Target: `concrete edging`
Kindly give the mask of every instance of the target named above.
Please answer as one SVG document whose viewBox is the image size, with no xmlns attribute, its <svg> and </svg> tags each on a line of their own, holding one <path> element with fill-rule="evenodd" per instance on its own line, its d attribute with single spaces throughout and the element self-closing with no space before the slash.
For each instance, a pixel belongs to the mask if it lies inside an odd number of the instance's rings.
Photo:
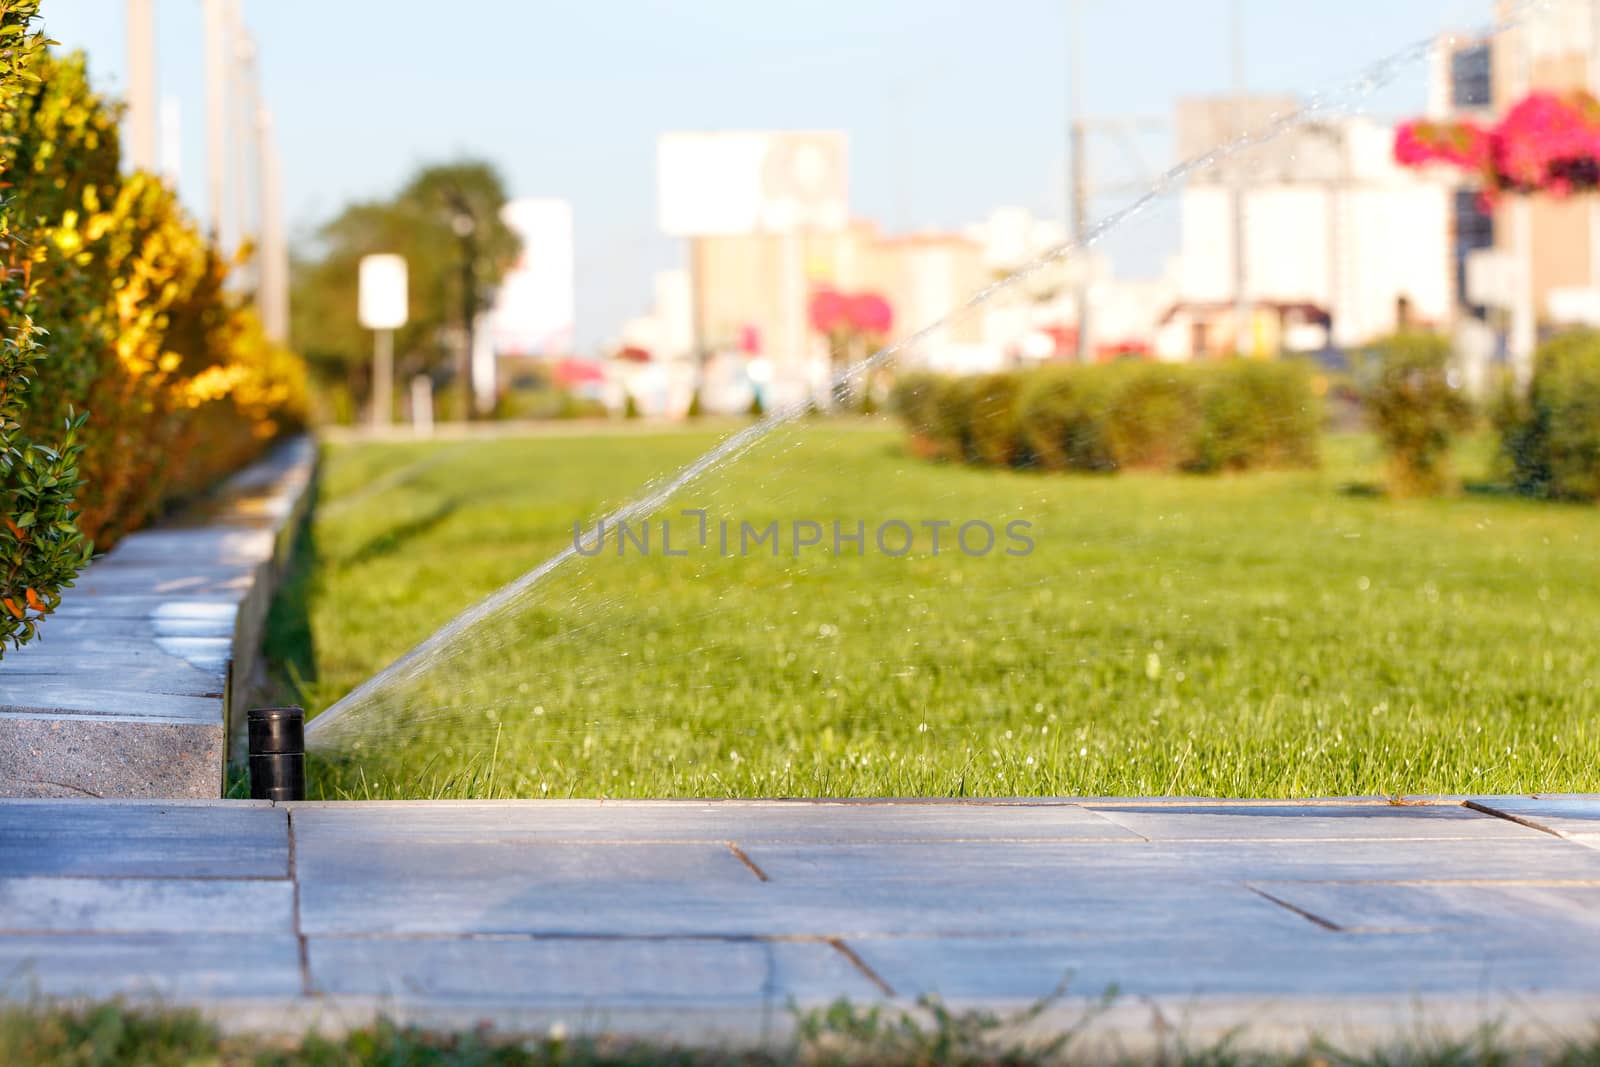
<svg viewBox="0 0 1600 1067">
<path fill-rule="evenodd" d="M 317 450 L 310 437 L 296 437 L 277 446 L 263 459 L 228 479 L 216 494 L 184 518 L 130 535 L 83 572 L 35 643 L 6 653 L 0 664 L 0 796 L 44 797 L 213 798 L 222 796 L 228 759 L 243 758 L 245 702 L 262 675 L 260 648 L 271 599 L 289 560 L 314 477 Z"/>
</svg>

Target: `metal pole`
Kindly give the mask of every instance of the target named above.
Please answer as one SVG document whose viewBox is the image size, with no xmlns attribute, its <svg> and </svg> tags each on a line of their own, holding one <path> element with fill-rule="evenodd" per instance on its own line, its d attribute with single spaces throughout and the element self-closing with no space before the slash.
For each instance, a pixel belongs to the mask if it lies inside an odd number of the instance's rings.
<svg viewBox="0 0 1600 1067">
<path fill-rule="evenodd" d="M 226 208 L 227 170 L 227 65 L 228 44 L 226 10 L 227 0 L 204 0 L 207 123 L 208 193 L 209 222 L 213 241 L 224 248 L 231 243 Z"/>
<path fill-rule="evenodd" d="M 127 113 L 130 155 L 129 160 L 134 169 L 155 173 L 159 170 L 158 116 L 159 112 L 154 9 L 154 0 L 127 0 L 127 38 L 129 73 L 127 92 Z"/>
<path fill-rule="evenodd" d="M 1247 288 L 1248 281 L 1245 212 L 1246 193 L 1244 167 L 1245 157 L 1237 155 L 1232 159 L 1231 208 L 1233 262 L 1233 282 L 1236 354 L 1244 354 L 1245 342 L 1254 343 L 1250 337 L 1250 304 Z M 1245 127 L 1246 115 L 1242 0 L 1231 0 L 1231 48 L 1233 112 L 1232 138 L 1241 138 L 1249 132 Z"/>
<path fill-rule="evenodd" d="M 234 157 L 233 190 L 239 242 L 254 242 L 255 247 L 247 268 L 246 286 L 256 289 L 258 311 L 260 307 L 260 292 L 264 270 L 262 259 L 259 168 L 261 160 L 259 130 L 256 47 L 249 33 L 244 29 L 236 1 L 233 10 L 235 61 L 233 72 L 233 85 L 237 114 L 231 118 L 234 129 Z"/>
<path fill-rule="evenodd" d="M 374 331 L 374 362 L 371 422 L 374 427 L 383 428 L 391 425 L 393 408 L 393 332 L 387 328 Z"/>
<path fill-rule="evenodd" d="M 259 314 L 268 337 L 279 343 L 287 343 L 289 335 L 289 258 L 283 218 L 281 179 L 271 111 L 263 106 L 258 113 L 258 181 L 261 242 L 259 251 L 260 277 L 257 299 Z"/>
<path fill-rule="evenodd" d="M 1081 12 L 1081 0 L 1070 0 L 1068 12 L 1068 49 L 1069 53 L 1068 118 L 1069 185 L 1068 196 L 1071 237 L 1075 245 L 1077 278 L 1074 293 L 1074 309 L 1076 317 L 1075 358 L 1080 364 L 1090 360 L 1089 257 L 1086 245 L 1088 227 L 1087 162 L 1085 156 L 1087 138 L 1082 113 L 1082 72 L 1079 17 Z"/>
</svg>

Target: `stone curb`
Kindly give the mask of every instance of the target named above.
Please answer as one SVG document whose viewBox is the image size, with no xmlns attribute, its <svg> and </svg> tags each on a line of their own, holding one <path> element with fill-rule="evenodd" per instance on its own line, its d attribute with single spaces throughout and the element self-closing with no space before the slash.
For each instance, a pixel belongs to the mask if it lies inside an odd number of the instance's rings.
<svg viewBox="0 0 1600 1067">
<path fill-rule="evenodd" d="M 297 437 L 275 447 L 266 457 L 230 478 L 216 494 L 172 523 L 131 534 L 83 572 L 35 643 L 6 653 L 0 664 L 0 797 L 214 798 L 222 796 L 227 761 L 243 759 L 243 717 L 247 695 L 263 673 L 260 650 L 267 613 L 309 498 L 318 452 L 310 437 Z"/>
</svg>

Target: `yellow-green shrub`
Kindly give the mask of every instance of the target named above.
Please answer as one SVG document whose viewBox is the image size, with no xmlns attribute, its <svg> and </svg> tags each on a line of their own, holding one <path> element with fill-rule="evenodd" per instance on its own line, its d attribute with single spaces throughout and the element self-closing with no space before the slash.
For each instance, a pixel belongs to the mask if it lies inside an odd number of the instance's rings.
<svg viewBox="0 0 1600 1067">
<path fill-rule="evenodd" d="M 1450 383 L 1448 373 L 1450 350 L 1447 339 L 1425 332 L 1400 333 L 1377 344 L 1366 355 L 1362 369 L 1361 396 L 1370 422 L 1388 455 L 1389 490 L 1399 496 L 1424 496 L 1440 493 L 1450 487 L 1449 453 L 1455 436 L 1471 426 L 1472 408 L 1465 394 Z"/>
<path fill-rule="evenodd" d="M 1057 365 L 1030 371 L 960 377 L 917 374 L 903 376 L 895 391 L 896 406 L 921 453 L 983 465 L 1087 471 L 1130 469 L 1213 471 L 1316 464 L 1321 420 L 1309 375 L 1296 364 L 1234 360 L 1217 363 L 1182 365 L 1127 362 L 1093 366 Z"/>
<path fill-rule="evenodd" d="M 92 549 L 79 530 L 74 509 L 79 477 L 81 415 L 67 411 L 62 419 L 32 424 L 29 409 L 49 394 L 36 377 L 53 355 L 41 342 L 44 333 L 38 321 L 38 291 L 31 258 L 34 237 L 26 207 L 13 192 L 0 193 L 0 652 L 35 638 L 40 623 L 58 604 L 62 587 L 69 586 Z M 15 145 L 7 127 L 26 91 L 44 47 L 43 37 L 33 29 L 38 0 L 0 1 L 0 173 L 8 187 L 17 178 L 11 166 Z"/>
<path fill-rule="evenodd" d="M 17 163 L 15 196 L 20 212 L 37 221 L 32 265 L 45 296 L 38 315 L 56 353 L 41 381 L 46 396 L 27 413 L 31 425 L 54 425 L 68 407 L 91 412 L 82 434 L 80 526 L 106 543 L 149 521 L 175 500 L 203 490 L 256 455 L 274 436 L 304 420 L 305 378 L 296 358 L 268 341 L 242 296 L 228 289 L 228 269 L 168 188 L 152 174 L 121 175 L 116 106 L 91 90 L 81 57 L 48 57 L 37 67 L 40 76 L 5 120 Z"/>
</svg>

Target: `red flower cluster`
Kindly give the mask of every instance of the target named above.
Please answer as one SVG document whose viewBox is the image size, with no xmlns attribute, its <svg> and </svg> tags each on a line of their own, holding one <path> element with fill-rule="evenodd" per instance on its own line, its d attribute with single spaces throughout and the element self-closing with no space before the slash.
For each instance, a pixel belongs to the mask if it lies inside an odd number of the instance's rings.
<svg viewBox="0 0 1600 1067">
<path fill-rule="evenodd" d="M 810 319 L 813 329 L 827 337 L 842 333 L 881 336 L 888 334 L 893 322 L 892 308 L 884 298 L 874 293 L 846 294 L 825 286 L 816 290 L 810 302 Z"/>
<path fill-rule="evenodd" d="M 1441 162 L 1478 174 L 1482 182 L 1485 199 L 1491 202 L 1498 194 L 1544 192 L 1559 197 L 1600 187 L 1600 102 L 1586 92 L 1562 94 L 1535 91 L 1519 102 L 1497 123 L 1487 129 L 1469 120 L 1446 122 L 1417 121 L 1400 126 L 1393 151 L 1397 162 L 1411 168 Z"/>
</svg>

